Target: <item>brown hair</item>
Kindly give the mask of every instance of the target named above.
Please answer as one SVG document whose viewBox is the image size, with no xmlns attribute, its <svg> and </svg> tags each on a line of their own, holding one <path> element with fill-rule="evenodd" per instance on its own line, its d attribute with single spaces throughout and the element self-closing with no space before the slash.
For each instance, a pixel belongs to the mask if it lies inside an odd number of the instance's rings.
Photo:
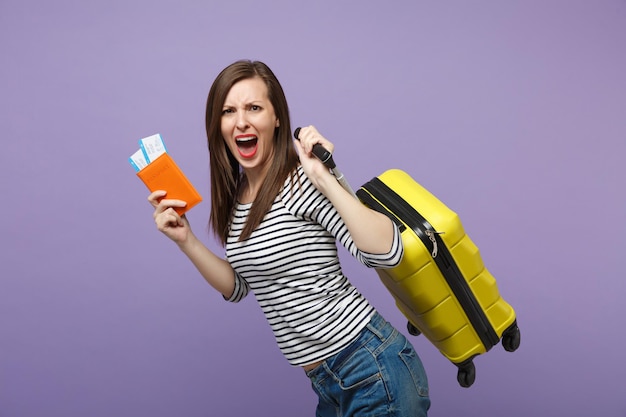
<svg viewBox="0 0 626 417">
<path fill-rule="evenodd" d="M 228 235 L 231 218 L 241 185 L 244 178 L 240 165 L 227 146 L 221 132 L 221 119 L 223 107 L 226 97 L 233 85 L 242 80 L 257 77 L 264 81 L 267 87 L 269 99 L 280 122 L 274 133 L 274 145 L 273 160 L 262 185 L 252 205 L 250 213 L 239 240 L 248 238 L 269 210 L 275 198 L 289 175 L 298 166 L 298 156 L 292 141 L 288 104 L 282 87 L 274 74 L 266 64 L 258 61 L 241 60 L 233 63 L 221 71 L 211 86 L 207 100 L 206 115 L 206 128 L 210 160 L 211 210 L 209 223 L 215 235 L 224 246 Z"/>
</svg>

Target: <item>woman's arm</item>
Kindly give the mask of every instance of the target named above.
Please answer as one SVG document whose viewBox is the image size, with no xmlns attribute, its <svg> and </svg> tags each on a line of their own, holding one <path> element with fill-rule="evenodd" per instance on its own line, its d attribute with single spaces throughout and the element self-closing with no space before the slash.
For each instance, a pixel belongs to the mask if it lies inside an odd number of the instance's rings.
<svg viewBox="0 0 626 417">
<path fill-rule="evenodd" d="M 313 126 L 300 129 L 299 140 L 295 140 L 295 145 L 300 155 L 300 159 L 305 173 L 318 190 L 328 198 L 342 218 L 348 229 L 356 246 L 362 251 L 374 254 L 384 254 L 389 252 L 393 244 L 394 226 L 391 220 L 385 215 L 368 208 L 341 186 L 329 170 L 311 152 L 313 145 L 319 143 L 331 152 L 335 149 L 333 144 L 323 137 Z"/>
<path fill-rule="evenodd" d="M 180 216 L 173 207 L 184 207 L 186 203 L 180 200 L 165 199 L 166 191 L 155 191 L 149 195 L 148 200 L 155 209 L 153 216 L 158 229 L 177 244 L 183 253 L 187 256 L 207 282 L 227 299 L 232 296 L 235 286 L 235 277 L 233 269 L 229 263 L 212 252 L 193 234 L 186 216 Z"/>
</svg>

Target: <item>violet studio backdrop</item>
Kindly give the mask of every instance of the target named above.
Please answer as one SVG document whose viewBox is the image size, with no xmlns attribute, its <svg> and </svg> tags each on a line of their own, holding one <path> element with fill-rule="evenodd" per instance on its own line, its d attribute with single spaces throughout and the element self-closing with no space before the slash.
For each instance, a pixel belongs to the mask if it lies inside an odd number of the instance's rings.
<svg viewBox="0 0 626 417">
<path fill-rule="evenodd" d="M 354 188 L 390 167 L 404 169 L 458 213 L 505 297 L 516 309 L 522 334 L 521 349 L 509 354 L 499 346 L 476 360 L 477 381 L 469 390 L 458 386 L 455 367 L 422 338 L 412 338 L 429 374 L 433 416 L 625 416 L 624 316 L 625 183 L 626 95 L 626 2 L 619 0 L 583 1 L 271 1 L 0 1 L 0 101 L 2 226 L 0 260 L 0 417 L 71 416 L 161 417 L 182 416 L 314 416 L 315 397 L 302 370 L 290 367 L 280 353 L 253 297 L 237 305 L 228 304 L 205 284 L 177 248 L 154 228 L 146 190 L 126 160 L 142 137 L 161 132 L 171 154 L 206 200 L 188 214 L 195 231 L 214 251 L 223 252 L 207 231 L 209 203 L 207 153 L 203 122 L 206 95 L 213 79 L 222 68 L 240 57 L 265 61 L 278 75 L 290 103 L 293 126 L 312 124 L 336 144 L 335 159 Z M 375 274 L 342 254 L 345 272 L 391 322 L 405 333 L 405 322 Z"/>
</svg>

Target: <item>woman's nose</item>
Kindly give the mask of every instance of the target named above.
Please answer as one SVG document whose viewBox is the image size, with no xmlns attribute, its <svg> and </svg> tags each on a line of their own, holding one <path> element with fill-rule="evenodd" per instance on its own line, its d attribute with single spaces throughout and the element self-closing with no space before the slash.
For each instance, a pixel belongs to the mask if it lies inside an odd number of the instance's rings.
<svg viewBox="0 0 626 417">
<path fill-rule="evenodd" d="M 245 130 L 249 125 L 249 123 L 247 119 L 246 112 L 238 112 L 237 115 L 236 125 L 239 130 Z"/>
</svg>

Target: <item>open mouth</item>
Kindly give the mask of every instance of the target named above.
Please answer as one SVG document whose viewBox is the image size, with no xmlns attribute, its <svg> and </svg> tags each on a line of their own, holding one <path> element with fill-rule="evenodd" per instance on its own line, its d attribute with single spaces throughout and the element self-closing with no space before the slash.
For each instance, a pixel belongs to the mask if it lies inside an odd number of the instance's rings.
<svg viewBox="0 0 626 417">
<path fill-rule="evenodd" d="M 257 148 L 258 138 L 255 136 L 241 136 L 236 138 L 236 142 L 238 150 L 241 156 L 245 158 L 249 158 L 255 155 Z"/>
</svg>

